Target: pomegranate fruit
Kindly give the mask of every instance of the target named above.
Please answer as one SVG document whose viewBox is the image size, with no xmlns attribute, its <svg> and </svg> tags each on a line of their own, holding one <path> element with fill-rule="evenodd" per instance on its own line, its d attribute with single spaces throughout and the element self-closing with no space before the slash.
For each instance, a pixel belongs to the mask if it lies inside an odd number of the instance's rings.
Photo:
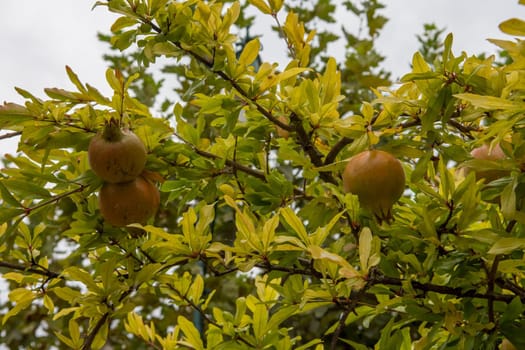
<svg viewBox="0 0 525 350">
<path fill-rule="evenodd" d="M 357 195 L 360 203 L 362 207 L 371 211 L 380 222 L 384 220 L 388 222 L 392 219 L 391 209 L 393 205 L 401 196 L 405 188 L 405 174 L 400 161 L 390 154 L 384 151 L 378 150 L 367 150 L 354 156 L 349 159 L 342 176 L 343 181 L 344 191 Z"/>
<path fill-rule="evenodd" d="M 129 182 L 121 183 L 104 183 L 99 193 L 99 208 L 104 219 L 114 226 L 122 227 L 132 223 L 136 223 L 145 224 L 148 219 L 154 215 L 160 203 L 160 194 L 157 188 L 154 184 L 140 176 Z"/>
<path fill-rule="evenodd" d="M 103 132 L 97 134 L 91 140 L 88 149 L 88 157 L 90 165 L 95 174 L 105 181 L 111 183 L 129 182 L 134 179 L 143 171 L 146 161 L 146 149 L 144 145 L 137 135 L 128 129 L 122 129 L 118 126 L 110 123 L 104 128 Z"/>
<path fill-rule="evenodd" d="M 473 149 L 470 154 L 474 159 L 483 160 L 498 161 L 504 159 L 506 156 L 501 148 L 500 144 L 496 144 L 491 150 L 489 144 L 485 144 L 481 146 Z M 467 168 L 467 173 L 472 170 L 475 171 L 476 180 L 485 179 L 486 184 L 500 178 L 508 175 L 510 173 L 506 170 L 493 169 L 481 170 L 476 170 Z"/>
</svg>

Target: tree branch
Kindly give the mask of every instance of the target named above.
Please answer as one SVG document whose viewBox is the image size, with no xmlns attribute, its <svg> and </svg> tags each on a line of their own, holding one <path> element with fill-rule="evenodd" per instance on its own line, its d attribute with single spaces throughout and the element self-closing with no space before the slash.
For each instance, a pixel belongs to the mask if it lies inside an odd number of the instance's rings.
<svg viewBox="0 0 525 350">
<path fill-rule="evenodd" d="M 75 189 L 65 192 L 64 192 L 52 197 L 49 199 L 41 202 L 32 207 L 28 207 L 24 208 L 25 215 L 29 215 L 31 212 L 35 210 L 43 207 L 52 203 L 56 202 L 61 199 L 69 196 L 75 193 L 81 192 L 88 186 L 80 184 L 79 183 L 79 187 Z"/>
<path fill-rule="evenodd" d="M 481 293 L 474 290 L 470 290 L 464 291 L 463 289 L 456 287 L 451 287 L 427 283 L 423 283 L 416 281 L 411 281 L 412 288 L 425 292 L 434 292 L 442 294 L 452 295 L 461 298 L 474 298 L 501 301 L 509 304 L 516 296 L 507 294 L 498 294 L 493 292 Z M 389 277 L 377 273 L 371 274 L 368 282 L 371 285 L 381 284 L 397 286 L 402 286 L 405 280 L 397 278 Z M 520 296 L 522 302 L 525 302 L 525 297 Z"/>
<path fill-rule="evenodd" d="M 320 167 L 324 165 L 322 158 L 323 156 L 321 152 L 316 148 L 312 142 L 310 136 L 306 132 L 302 124 L 302 121 L 296 113 L 292 113 L 290 117 L 290 124 L 295 132 L 297 136 L 297 140 L 300 145 L 309 157 L 313 165 Z M 322 180 L 333 184 L 337 184 L 337 182 L 331 173 L 332 172 L 320 172 L 319 174 Z"/>
<path fill-rule="evenodd" d="M 264 172 L 258 169 L 252 168 L 248 166 L 241 164 L 234 160 L 229 159 L 225 159 L 217 155 L 200 149 L 191 143 L 180 136 L 176 134 L 174 135 L 186 144 L 191 147 L 194 152 L 203 157 L 210 159 L 224 160 L 225 164 L 230 167 L 234 169 L 234 171 L 238 170 L 261 180 L 267 182 L 266 176 Z M 300 196 L 306 198 L 308 198 L 303 190 L 294 187 L 293 191 L 296 196 Z"/>
<path fill-rule="evenodd" d="M 338 325 L 332 336 L 332 338 L 330 348 L 332 350 L 336 350 L 338 340 L 341 333 L 345 325 L 346 320 L 352 309 L 348 307 L 346 307 L 341 314 Z"/>
<path fill-rule="evenodd" d="M 326 165 L 330 164 L 334 162 L 336 157 L 342 149 L 355 140 L 345 137 L 344 137 L 336 143 L 329 152 L 326 157 L 324 161 L 324 165 Z"/>
<path fill-rule="evenodd" d="M 6 139 L 18 136 L 22 134 L 22 132 L 8 132 L 10 133 L 6 133 L 2 135 L 0 135 L 0 140 Z"/>
<path fill-rule="evenodd" d="M 0 261 L 0 268 L 6 268 L 11 270 L 15 270 L 19 271 L 28 272 L 41 275 L 50 278 L 59 278 L 63 279 L 63 278 L 60 274 L 47 269 L 43 269 L 43 267 L 39 266 L 38 267 L 38 268 L 33 265 L 29 266 L 20 265 L 3 261 Z"/>
<path fill-rule="evenodd" d="M 103 315 L 98 321 L 85 340 L 81 348 L 83 350 L 90 350 L 93 342 L 95 338 L 100 330 L 104 325 L 109 317 L 109 312 L 107 312 L 103 314 Z"/>
</svg>

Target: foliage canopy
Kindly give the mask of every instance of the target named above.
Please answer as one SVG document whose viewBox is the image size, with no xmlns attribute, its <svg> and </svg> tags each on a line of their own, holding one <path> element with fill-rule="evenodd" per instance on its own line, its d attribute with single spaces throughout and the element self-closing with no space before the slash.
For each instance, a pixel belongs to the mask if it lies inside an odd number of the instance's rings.
<svg viewBox="0 0 525 350">
<path fill-rule="evenodd" d="M 119 14 L 108 36 L 99 36 L 124 54 L 107 56 L 106 79 L 114 94 L 108 97 L 80 79 L 69 66 L 65 70 L 75 89 L 48 88 L 44 99 L 17 87 L 26 104 L 5 103 L 0 109 L 0 129 L 7 131 L 2 138 L 20 135 L 17 155 L 5 155 L 0 180 L 0 271 L 9 284 L 9 300 L 0 310 L 1 342 L 14 348 L 68 347 L 78 349 L 122 348 L 193 349 L 496 349 L 505 337 L 518 348 L 525 348 L 525 207 L 525 126 L 525 57 L 522 40 L 491 40 L 509 55 L 508 62 L 453 52 L 451 34 L 439 45 L 437 27 L 428 27 L 422 53 L 413 54 L 411 71 L 393 86 L 373 45 L 387 19 L 379 14 L 383 6 L 378 0 L 342 3 L 347 12 L 362 19 L 365 29 L 358 36 L 343 28 L 340 33 L 318 29 L 334 21 L 335 5 L 329 0 L 307 2 L 274 0 L 225 1 L 109 0 L 95 5 Z M 87 151 L 89 141 L 111 118 L 129 127 L 141 138 L 148 152 L 146 167 L 159 182 L 162 208 L 148 224 L 116 228 L 102 220 L 96 195 L 102 184 L 88 166 Z M 348 158 L 371 147 L 387 151 L 402 161 L 407 180 L 407 191 L 393 209 L 394 221 L 378 223 L 370 213 L 360 208 L 357 197 L 343 192 L 341 174 Z M 261 58 L 262 37 L 249 37 L 255 22 L 247 13 L 274 18 L 274 28 L 290 58 L 284 67 Z M 170 62 L 162 67 L 163 79 L 177 79 L 176 96 L 158 102 L 162 82 L 146 71 L 161 56 Z M 469 150 L 487 143 L 500 145 L 506 156 L 502 161 L 473 160 Z M 506 169 L 509 174 L 488 184 L 463 169 Z M 503 33 L 525 37 L 525 21 L 511 19 L 499 25 Z M 328 55 L 331 41 L 348 42 L 342 63 Z M 288 138 L 277 135 L 276 126 L 289 132 Z"/>
</svg>

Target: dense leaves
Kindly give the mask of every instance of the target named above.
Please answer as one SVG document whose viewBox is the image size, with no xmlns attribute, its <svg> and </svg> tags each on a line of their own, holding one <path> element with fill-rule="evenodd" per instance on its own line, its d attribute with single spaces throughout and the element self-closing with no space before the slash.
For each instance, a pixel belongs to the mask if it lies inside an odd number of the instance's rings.
<svg viewBox="0 0 525 350">
<path fill-rule="evenodd" d="M 75 89 L 47 88 L 45 99 L 19 88 L 26 104 L 6 103 L 0 107 L 0 128 L 10 136 L 20 135 L 17 154 L 4 156 L 0 182 L 0 271 L 8 283 L 8 301 L 2 306 L 0 340 L 12 348 L 68 347 L 78 349 L 122 348 L 199 349 L 495 349 L 506 338 L 518 348 L 525 347 L 525 286 L 523 281 L 525 236 L 524 183 L 525 136 L 522 40 L 492 39 L 512 58 L 508 64 L 495 63 L 495 58 L 453 54 L 453 36 L 449 34 L 440 48 L 433 39 L 429 51 L 412 55 L 412 70 L 391 88 L 373 44 L 385 21 L 378 1 L 344 2 L 349 13 L 366 20 L 367 36 L 314 31 L 316 24 L 332 22 L 336 6 L 327 0 L 304 5 L 274 0 L 228 1 L 112 0 L 97 2 L 97 9 L 119 13 L 108 41 L 119 50 L 133 49 L 133 60 L 108 56 L 112 67 L 105 72 L 113 96 L 105 96 L 65 67 Z M 89 141 L 111 119 L 137 134 L 147 149 L 146 167 L 161 190 L 160 209 L 147 223 L 116 227 L 103 220 L 96 196 L 103 182 L 90 170 L 87 153 Z M 381 223 L 360 206 L 358 196 L 344 193 L 341 175 L 348 158 L 366 149 L 381 149 L 401 160 L 407 180 L 406 191 L 392 209 L 392 221 Z M 241 34 L 254 23 L 244 12 L 270 17 L 290 57 L 282 67 L 259 55 L 264 37 L 247 38 Z M 142 69 L 123 69 L 122 63 L 154 64 L 160 56 L 171 62 L 161 71 L 178 76 L 177 102 L 163 102 L 159 115 L 153 107 L 161 82 Z M 501 148 L 505 157 L 497 160 L 474 160 L 469 151 L 487 143 Z M 338 39 L 347 40 L 349 49 L 342 63 L 330 56 L 326 43 Z M 501 24 L 501 31 L 518 37 L 525 33 L 523 21 L 512 19 Z M 493 181 L 476 180 L 475 171 L 502 169 L 505 175 Z"/>
</svg>

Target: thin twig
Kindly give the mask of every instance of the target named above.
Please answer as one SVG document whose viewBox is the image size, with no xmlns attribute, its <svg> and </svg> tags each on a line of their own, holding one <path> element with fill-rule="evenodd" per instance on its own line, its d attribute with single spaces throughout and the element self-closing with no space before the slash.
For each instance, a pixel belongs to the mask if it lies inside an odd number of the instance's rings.
<svg viewBox="0 0 525 350">
<path fill-rule="evenodd" d="M 40 266 L 37 267 L 39 268 L 35 268 L 34 265 L 28 266 L 20 265 L 3 261 L 0 261 L 0 268 L 5 268 L 13 270 L 28 272 L 41 275 L 50 278 L 59 278 L 63 279 L 63 277 L 58 273 L 44 268 Z"/>
<path fill-rule="evenodd" d="M 83 350 L 90 350 L 93 342 L 98 333 L 102 327 L 103 327 L 107 320 L 109 316 L 109 312 L 107 312 L 103 314 L 103 315 L 96 324 L 95 326 L 86 338 L 81 348 Z"/>
<path fill-rule="evenodd" d="M 336 350 L 338 340 L 341 333 L 344 328 L 346 321 L 346 320 L 352 309 L 348 307 L 346 308 L 345 308 L 341 314 L 338 325 L 333 334 L 332 337 L 330 349 L 332 350 Z"/>
<path fill-rule="evenodd" d="M 290 55 L 292 58 L 296 58 L 296 53 L 294 48 L 292 44 L 289 40 L 278 18 L 277 13 L 273 13 L 271 14 L 275 21 L 278 29 L 281 36 L 284 40 L 289 51 Z"/>
<path fill-rule="evenodd" d="M 491 299 L 495 301 L 501 301 L 509 304 L 516 296 L 515 295 L 491 293 L 480 293 L 474 290 L 468 290 L 466 291 L 461 288 L 438 285 L 427 283 L 423 283 L 416 281 L 411 281 L 412 288 L 425 292 L 434 292 L 442 294 L 452 295 L 461 298 Z M 405 280 L 381 275 L 372 277 L 369 280 L 370 285 L 382 284 L 398 286 L 402 286 Z M 525 302 L 525 297 L 520 295 L 522 302 Z"/>
<path fill-rule="evenodd" d="M 263 181 L 267 182 L 266 176 L 264 172 L 258 169 L 252 168 L 248 166 L 241 164 L 234 160 L 228 159 L 224 159 L 220 156 L 200 149 L 188 141 L 183 138 L 179 135 L 175 134 L 180 140 L 186 144 L 191 147 L 194 152 L 203 157 L 210 159 L 217 159 L 224 160 L 225 164 L 230 167 L 235 171 L 239 170 L 240 171 L 250 175 Z M 303 190 L 294 187 L 293 191 L 296 196 L 300 196 L 306 198 L 308 198 Z"/>
<path fill-rule="evenodd" d="M 40 208 L 58 201 L 63 198 L 67 197 L 73 194 L 81 192 L 88 186 L 85 185 L 79 185 L 79 187 L 73 190 L 68 191 L 57 195 L 47 200 L 43 201 L 32 207 L 30 207 L 24 208 L 25 215 L 28 215 L 33 211 Z"/>
<path fill-rule="evenodd" d="M 6 139 L 18 136 L 22 134 L 22 132 L 8 132 L 10 133 L 5 133 L 7 134 L 0 135 L 0 140 Z"/>
<path fill-rule="evenodd" d="M 471 132 L 479 130 L 476 128 L 472 128 L 464 125 L 453 119 L 449 119 L 447 123 L 452 126 L 458 130 L 468 138 L 472 140 L 474 139 L 474 137 L 471 133 Z"/>
</svg>

